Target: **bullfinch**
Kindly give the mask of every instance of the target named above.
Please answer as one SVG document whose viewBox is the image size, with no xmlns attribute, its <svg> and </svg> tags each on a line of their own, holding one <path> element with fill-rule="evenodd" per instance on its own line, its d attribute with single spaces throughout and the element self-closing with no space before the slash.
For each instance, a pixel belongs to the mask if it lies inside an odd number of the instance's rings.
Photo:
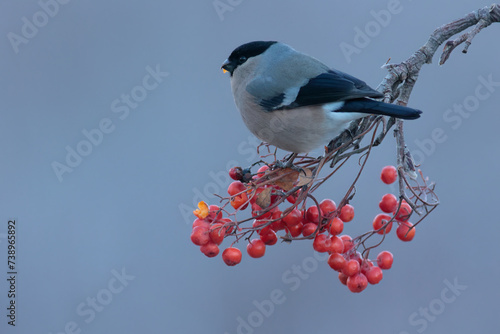
<svg viewBox="0 0 500 334">
<path fill-rule="evenodd" d="M 261 140 L 278 148 L 295 153 L 306 153 L 325 145 L 346 130 L 352 121 L 372 114 L 389 116 L 404 119 L 418 119 L 422 111 L 416 109 L 382 102 L 376 99 L 383 98 L 383 94 L 369 87 L 365 82 L 350 75 L 329 67 L 315 58 L 299 52 L 287 45 L 276 41 L 255 41 L 238 46 L 224 62 L 221 68 L 229 73 L 234 100 L 248 129 Z"/>
</svg>

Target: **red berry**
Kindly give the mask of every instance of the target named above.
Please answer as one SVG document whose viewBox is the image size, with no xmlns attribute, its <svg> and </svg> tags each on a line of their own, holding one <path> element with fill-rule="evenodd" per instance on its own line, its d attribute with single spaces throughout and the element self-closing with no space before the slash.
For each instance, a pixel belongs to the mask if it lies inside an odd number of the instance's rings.
<svg viewBox="0 0 500 334">
<path fill-rule="evenodd" d="M 334 217 L 330 222 L 330 226 L 329 228 L 330 234 L 335 235 L 339 235 L 344 229 L 344 222 L 337 217 Z"/>
<path fill-rule="evenodd" d="M 355 251 L 357 252 L 351 252 L 347 258 L 347 260 L 357 260 L 361 267 L 361 263 L 362 264 L 364 259 L 359 251 Z"/>
<path fill-rule="evenodd" d="M 342 239 L 344 245 L 344 249 L 343 253 L 346 253 L 354 247 L 354 245 L 352 239 L 349 235 L 343 235 L 339 237 Z"/>
<path fill-rule="evenodd" d="M 331 241 L 330 239 L 327 235 L 323 234 L 317 234 L 313 242 L 313 247 L 317 252 L 321 252 L 321 253 L 330 251 L 331 246 Z"/>
<path fill-rule="evenodd" d="M 397 208 L 398 206 L 398 201 L 396 197 L 392 194 L 385 194 L 379 203 L 379 207 L 382 211 L 386 213 L 390 213 L 394 212 Z"/>
<path fill-rule="evenodd" d="M 328 263 L 331 268 L 337 271 L 341 271 L 344 267 L 347 261 L 345 260 L 344 256 L 338 253 L 332 253 L 328 259 Z"/>
<path fill-rule="evenodd" d="M 260 239 L 252 239 L 247 246 L 247 252 L 250 256 L 254 258 L 259 258 L 265 255 L 266 246 L 265 243 Z"/>
<path fill-rule="evenodd" d="M 201 246 L 200 247 L 201 252 L 208 257 L 214 257 L 218 255 L 219 251 L 219 247 L 213 242 L 209 241 L 209 242 Z"/>
<path fill-rule="evenodd" d="M 329 230 L 330 234 L 335 235 L 342 233 L 344 227 L 344 223 L 343 222 L 340 218 L 336 217 L 331 220 Z"/>
<path fill-rule="evenodd" d="M 209 233 L 209 229 L 205 227 L 201 226 L 198 226 L 193 229 L 191 236 L 191 241 L 196 245 L 200 246 L 205 244 L 209 242 L 210 240 Z"/>
<path fill-rule="evenodd" d="M 353 206 L 347 204 L 342 207 L 341 212 L 339 218 L 344 222 L 350 222 L 354 217 L 354 210 Z"/>
<path fill-rule="evenodd" d="M 380 267 L 373 266 L 368 270 L 367 270 L 366 274 L 365 274 L 369 284 L 377 284 L 381 281 L 383 277 L 383 273 Z"/>
<path fill-rule="evenodd" d="M 368 283 L 367 277 L 363 274 L 362 273 L 358 273 L 358 274 L 351 276 L 347 279 L 347 286 L 351 292 L 358 293 L 362 291 L 367 287 Z"/>
<path fill-rule="evenodd" d="M 332 236 L 330 239 L 331 243 L 330 252 L 333 253 L 343 253 L 344 249 L 344 245 L 342 239 L 336 236 Z"/>
<path fill-rule="evenodd" d="M 386 184 L 391 184 L 397 180 L 398 174 L 397 169 L 393 166 L 387 166 L 382 169 L 381 176 L 380 176 L 382 181 Z"/>
<path fill-rule="evenodd" d="M 210 224 L 204 219 L 200 219 L 198 218 L 194 220 L 193 225 L 192 224 L 193 230 L 196 227 L 201 226 L 207 228 L 209 228 Z"/>
<path fill-rule="evenodd" d="M 316 205 L 308 208 L 306 212 L 306 217 L 308 221 L 313 223 L 318 224 L 319 222 L 320 217 L 320 213 L 317 206 Z"/>
<path fill-rule="evenodd" d="M 269 166 L 265 165 L 261 167 L 260 167 L 255 177 L 253 178 L 259 178 L 265 175 L 265 170 L 266 172 L 269 168 Z"/>
<path fill-rule="evenodd" d="M 360 265 L 358 261 L 354 259 L 350 259 L 352 260 L 347 261 L 343 269 L 342 270 L 343 273 L 348 276 L 352 276 L 360 272 Z"/>
<path fill-rule="evenodd" d="M 393 263 L 393 254 L 387 251 L 383 251 L 377 255 L 377 265 L 382 269 L 386 270 L 391 268 Z"/>
<path fill-rule="evenodd" d="M 272 229 L 268 226 L 263 227 L 265 226 L 264 225 L 268 224 L 268 221 L 266 220 L 254 220 L 252 224 L 252 227 L 260 234 L 264 234 L 268 232 L 268 231 Z"/>
<path fill-rule="evenodd" d="M 337 208 L 336 209 L 336 205 L 334 201 L 330 199 L 325 199 L 319 204 L 321 211 L 325 217 L 331 217 L 335 212 Z"/>
<path fill-rule="evenodd" d="M 207 217 L 205 218 L 210 222 L 211 222 L 222 219 L 222 211 L 220 211 L 220 207 L 215 205 L 210 205 L 209 208 L 209 213 Z"/>
<path fill-rule="evenodd" d="M 305 237 L 312 235 L 317 229 L 317 224 L 312 223 L 308 223 L 303 226 L 302 235 Z"/>
<path fill-rule="evenodd" d="M 233 196 L 246 190 L 246 186 L 242 183 L 239 181 L 233 181 L 228 187 L 228 194 L 231 196 Z"/>
<path fill-rule="evenodd" d="M 292 204 L 296 204 L 295 203 L 298 197 L 299 192 L 298 191 L 292 194 L 287 197 L 287 201 Z"/>
<path fill-rule="evenodd" d="M 414 238 L 415 234 L 415 228 L 414 228 L 412 223 L 408 222 L 401 222 L 396 230 L 396 233 L 399 239 L 406 242 L 410 241 Z"/>
<path fill-rule="evenodd" d="M 348 276 L 347 276 L 341 272 L 339 272 L 339 276 L 338 276 L 341 283 L 345 285 L 347 285 Z"/>
<path fill-rule="evenodd" d="M 243 177 L 243 171 L 241 167 L 232 167 L 229 171 L 229 175 L 233 180 L 237 180 L 237 181 L 242 179 Z"/>
<path fill-rule="evenodd" d="M 271 229 L 275 231 L 276 232 L 281 231 L 279 230 L 284 230 L 286 226 L 282 219 L 279 220 L 274 222 L 270 224 Z"/>
<path fill-rule="evenodd" d="M 209 234 L 211 241 L 217 245 L 219 245 L 222 243 L 225 236 L 225 230 L 222 223 L 216 223 L 211 226 Z"/>
<path fill-rule="evenodd" d="M 285 224 L 289 227 L 296 225 L 302 222 L 303 218 L 303 212 L 297 209 L 293 209 L 292 211 L 282 219 Z"/>
<path fill-rule="evenodd" d="M 273 220 L 277 219 L 279 220 L 272 222 L 270 226 L 275 232 L 285 229 L 285 225 L 286 226 L 282 219 L 278 219 L 281 217 L 282 213 L 278 208 L 277 210 L 272 213 L 271 219 Z"/>
<path fill-rule="evenodd" d="M 290 233 L 291 236 L 294 237 L 299 237 L 302 232 L 303 228 L 303 224 L 301 221 L 300 223 L 286 228 Z"/>
<path fill-rule="evenodd" d="M 409 204 L 405 201 L 403 201 L 396 216 L 395 215 L 395 219 L 401 222 L 402 221 L 408 221 L 409 218 L 411 213 L 412 213 L 412 210 Z M 397 206 L 396 209 L 394 210 L 397 210 Z"/>
<path fill-rule="evenodd" d="M 261 233 L 260 235 L 260 239 L 267 245 L 273 245 L 277 243 L 278 239 L 276 233 L 272 229 L 270 230 L 269 230 L 265 233 Z"/>
<path fill-rule="evenodd" d="M 233 266 L 240 263 L 241 261 L 242 255 L 241 251 L 238 248 L 230 247 L 224 250 L 222 254 L 222 258 L 225 263 L 229 266 Z"/>
<path fill-rule="evenodd" d="M 373 229 L 376 231 L 382 228 L 391 218 L 391 216 L 384 214 L 378 214 L 374 219 L 372 225 L 373 225 Z M 392 222 L 391 222 L 383 229 L 376 233 L 384 235 L 384 231 L 385 229 L 385 233 L 389 233 L 391 231 L 392 227 Z"/>
<path fill-rule="evenodd" d="M 226 226 L 223 228 L 225 229 L 225 233 L 226 235 L 231 234 L 234 228 L 234 224 L 232 220 L 227 218 L 223 218 L 218 221 Z"/>
<path fill-rule="evenodd" d="M 362 273 L 366 275 L 367 272 L 374 266 L 371 260 L 367 259 L 362 259 L 361 262 L 360 266 L 361 272 Z"/>
</svg>

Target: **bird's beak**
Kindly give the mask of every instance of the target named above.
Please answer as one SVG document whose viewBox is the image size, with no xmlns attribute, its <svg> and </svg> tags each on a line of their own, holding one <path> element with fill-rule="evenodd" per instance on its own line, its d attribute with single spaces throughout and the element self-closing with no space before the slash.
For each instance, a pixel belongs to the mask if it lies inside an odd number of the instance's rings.
<svg viewBox="0 0 500 334">
<path fill-rule="evenodd" d="M 232 63 L 227 59 L 223 62 L 221 68 L 223 71 L 223 73 L 229 72 L 232 73 L 233 67 Z"/>
</svg>

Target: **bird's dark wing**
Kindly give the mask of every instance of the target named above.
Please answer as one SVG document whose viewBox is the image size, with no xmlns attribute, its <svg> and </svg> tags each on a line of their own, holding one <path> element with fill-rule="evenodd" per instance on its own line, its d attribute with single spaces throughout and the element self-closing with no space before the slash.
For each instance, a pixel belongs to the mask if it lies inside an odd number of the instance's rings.
<svg viewBox="0 0 500 334">
<path fill-rule="evenodd" d="M 285 106 L 281 106 L 281 109 L 287 109 L 319 104 L 329 103 L 349 100 L 363 97 L 380 98 L 384 95 L 369 87 L 365 82 L 347 74 L 339 71 L 330 70 L 329 72 L 323 73 L 311 79 L 304 85 L 300 89 L 294 101 Z"/>
<path fill-rule="evenodd" d="M 285 98 L 285 94 L 281 93 L 270 98 L 260 100 L 259 105 L 267 111 L 271 111 L 279 109 L 283 106 L 283 102 Z"/>
</svg>

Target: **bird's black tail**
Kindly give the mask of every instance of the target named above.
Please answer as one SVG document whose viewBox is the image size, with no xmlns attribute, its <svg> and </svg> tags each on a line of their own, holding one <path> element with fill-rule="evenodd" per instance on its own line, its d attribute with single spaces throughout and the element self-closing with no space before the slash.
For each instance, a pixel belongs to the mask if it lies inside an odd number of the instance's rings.
<svg viewBox="0 0 500 334">
<path fill-rule="evenodd" d="M 337 110 L 337 112 L 356 112 L 373 114 L 389 116 L 404 119 L 415 119 L 419 118 L 422 111 L 415 109 L 394 104 L 390 104 L 365 98 L 359 98 L 361 99 L 356 99 L 345 101 L 345 103 L 341 109 Z"/>
</svg>

